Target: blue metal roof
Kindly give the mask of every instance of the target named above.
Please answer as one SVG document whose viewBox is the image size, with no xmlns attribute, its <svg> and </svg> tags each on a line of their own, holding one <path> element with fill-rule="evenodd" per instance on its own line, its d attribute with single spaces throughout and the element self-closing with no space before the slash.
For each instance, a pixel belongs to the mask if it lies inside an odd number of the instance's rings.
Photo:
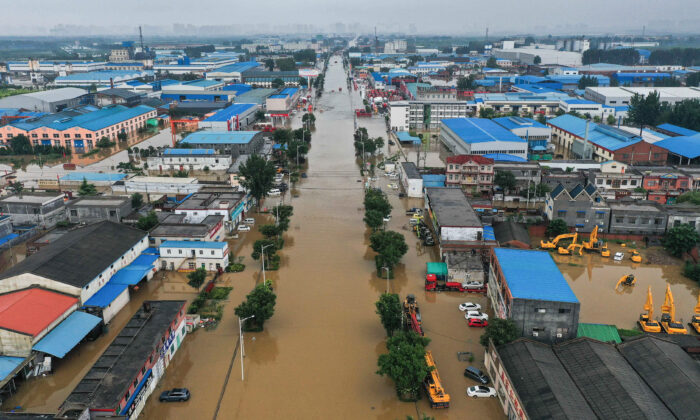
<svg viewBox="0 0 700 420">
<path fill-rule="evenodd" d="M 0 246 L 18 237 L 19 237 L 19 235 L 14 233 L 10 233 L 10 234 L 4 236 L 0 238 Z"/>
<path fill-rule="evenodd" d="M 502 117 L 491 119 L 493 121 L 507 129 L 510 130 L 521 128 L 533 127 L 542 128 L 548 128 L 546 126 L 533 119 L 529 118 L 511 116 L 509 117 Z"/>
<path fill-rule="evenodd" d="M 53 329 L 36 344 L 34 345 L 33 350 L 53 355 L 57 357 L 62 358 L 72 349 L 94 328 L 102 321 L 99 317 L 85 313 L 86 312 L 75 311 Z"/>
<path fill-rule="evenodd" d="M 415 144 L 421 144 L 421 140 L 419 137 L 415 136 L 411 136 L 409 132 L 404 131 L 400 131 L 395 133 L 400 142 L 411 142 Z"/>
<path fill-rule="evenodd" d="M 205 88 L 214 86 L 222 84 L 223 83 L 215 80 L 200 79 L 189 81 L 181 83 L 185 85 L 187 85 L 201 87 Z"/>
<path fill-rule="evenodd" d="M 251 85 L 245 84 L 231 84 L 225 86 L 221 88 L 222 90 L 233 91 L 238 95 L 240 95 L 253 89 Z"/>
<path fill-rule="evenodd" d="M 153 108 L 143 105 L 130 108 L 120 105 L 114 105 L 80 115 L 69 117 L 62 117 L 54 115 L 48 115 L 41 117 L 35 121 L 21 121 L 10 124 L 20 129 L 28 131 L 42 127 L 46 127 L 61 131 L 75 127 L 79 127 L 93 131 L 99 130 L 155 110 Z"/>
<path fill-rule="evenodd" d="M 491 153 L 489 154 L 484 154 L 483 157 L 489 158 L 495 161 L 500 162 L 526 162 L 527 159 L 517 156 L 511 154 L 501 153 Z"/>
<path fill-rule="evenodd" d="M 288 95 L 280 94 L 276 94 L 274 95 L 270 95 L 269 98 L 274 99 L 284 99 L 288 97 Z"/>
<path fill-rule="evenodd" d="M 103 308 L 108 306 L 123 292 L 128 288 L 127 284 L 114 283 L 109 281 L 85 302 L 83 306 L 91 306 Z"/>
<path fill-rule="evenodd" d="M 426 175 L 422 175 L 423 183 L 424 188 L 435 187 L 444 187 L 445 185 L 446 175 L 436 175 L 428 174 Z"/>
<path fill-rule="evenodd" d="M 296 94 L 297 93 L 299 89 L 297 88 L 290 87 L 283 89 L 280 93 L 280 94 L 292 96 Z"/>
<path fill-rule="evenodd" d="M 656 126 L 659 128 L 681 136 L 692 136 L 699 133 L 698 132 L 690 129 L 667 123 Z"/>
<path fill-rule="evenodd" d="M 495 248 L 494 251 L 511 294 L 514 298 L 536 300 L 554 301 L 578 303 L 578 300 L 548 252 L 544 251 L 510 249 L 506 248 Z"/>
<path fill-rule="evenodd" d="M 218 73 L 239 73 L 256 68 L 261 64 L 254 61 L 249 61 L 247 62 L 241 62 L 233 64 L 226 65 L 216 69 L 211 72 Z"/>
<path fill-rule="evenodd" d="M 217 112 L 213 115 L 205 119 L 204 122 L 217 122 L 228 121 L 235 118 L 237 116 L 246 112 L 250 109 L 257 106 L 257 104 L 247 103 L 235 103 Z"/>
<path fill-rule="evenodd" d="M 495 241 L 496 239 L 494 230 L 492 226 L 487 225 L 483 227 L 483 239 L 487 241 Z"/>
<path fill-rule="evenodd" d="M 665 149 L 674 154 L 684 157 L 692 159 L 700 157 L 700 133 L 690 136 L 671 137 L 666 139 L 655 142 L 654 145 Z"/>
<path fill-rule="evenodd" d="M 26 358 L 18 357 L 4 356 L 0 356 L 0 380 L 3 380 L 9 376 Z"/>
<path fill-rule="evenodd" d="M 639 136 L 611 126 L 605 126 L 590 122 L 588 133 L 588 140 L 592 143 L 611 151 L 615 151 L 642 141 Z M 548 124 L 559 128 L 581 138 L 585 138 L 586 124 L 586 120 L 567 114 L 548 120 Z"/>
<path fill-rule="evenodd" d="M 61 181 L 81 181 L 84 179 L 90 182 L 97 182 L 101 181 L 108 182 L 106 181 L 115 182 L 123 179 L 128 175 L 121 173 L 107 173 L 85 172 L 70 172 L 60 178 Z"/>
<path fill-rule="evenodd" d="M 440 121 L 463 141 L 467 144 L 497 141 L 516 142 L 525 142 L 527 141 L 517 136 L 508 130 L 489 119 L 475 118 L 456 118 L 454 119 L 444 119 Z"/>
<path fill-rule="evenodd" d="M 95 83 L 109 83 L 111 78 L 115 81 L 119 81 L 122 79 L 129 78 L 133 79 L 141 77 L 147 74 L 152 74 L 152 71 L 134 70 L 101 70 L 97 71 L 85 72 L 71 74 L 64 76 L 60 76 L 55 79 L 56 82 L 75 82 L 92 81 Z"/>
<path fill-rule="evenodd" d="M 213 155 L 216 153 L 215 149 L 190 149 L 172 148 L 168 148 L 163 151 L 163 155 L 170 156 L 175 156 L 196 155 Z"/>
<path fill-rule="evenodd" d="M 261 131 L 199 131 L 191 134 L 181 141 L 181 143 L 188 144 L 247 144 Z"/>
<path fill-rule="evenodd" d="M 192 241 L 166 241 L 161 244 L 161 248 L 194 248 L 217 249 L 223 249 L 227 246 L 227 242 L 214 242 Z"/>
</svg>

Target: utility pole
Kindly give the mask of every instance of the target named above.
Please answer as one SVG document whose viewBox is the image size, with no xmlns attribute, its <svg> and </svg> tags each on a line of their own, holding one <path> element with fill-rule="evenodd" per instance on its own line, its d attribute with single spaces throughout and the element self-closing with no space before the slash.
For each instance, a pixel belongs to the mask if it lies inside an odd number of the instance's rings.
<svg viewBox="0 0 700 420">
<path fill-rule="evenodd" d="M 244 378 L 244 365 L 243 358 L 245 357 L 244 348 L 244 343 L 243 339 L 242 326 L 243 322 L 244 322 L 249 319 L 254 318 L 254 314 L 250 316 L 243 319 L 239 318 L 239 339 L 241 347 L 241 379 L 243 382 Z"/>
<path fill-rule="evenodd" d="M 142 28 L 143 27 L 139 26 L 139 35 L 141 50 L 143 52 L 145 52 L 144 44 L 143 39 L 142 32 Z"/>
</svg>

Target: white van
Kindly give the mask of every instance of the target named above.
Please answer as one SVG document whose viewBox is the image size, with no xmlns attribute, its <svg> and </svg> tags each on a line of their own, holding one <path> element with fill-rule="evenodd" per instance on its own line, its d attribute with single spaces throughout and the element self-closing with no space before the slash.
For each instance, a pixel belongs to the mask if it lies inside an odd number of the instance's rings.
<svg viewBox="0 0 700 420">
<path fill-rule="evenodd" d="M 254 225 L 255 223 L 255 219 L 253 218 L 246 218 L 245 220 L 244 218 L 244 223 L 248 225 Z"/>
<path fill-rule="evenodd" d="M 278 189 L 272 189 L 268 191 L 267 195 L 270 196 L 279 196 L 281 195 L 281 191 Z"/>
</svg>

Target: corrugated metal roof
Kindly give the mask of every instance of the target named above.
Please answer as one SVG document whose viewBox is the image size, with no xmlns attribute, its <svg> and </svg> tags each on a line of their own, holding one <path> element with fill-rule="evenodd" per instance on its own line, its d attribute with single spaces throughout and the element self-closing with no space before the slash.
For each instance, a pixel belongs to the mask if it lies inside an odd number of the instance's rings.
<svg viewBox="0 0 700 420">
<path fill-rule="evenodd" d="M 216 153 L 215 149 L 194 149 L 168 148 L 163 151 L 163 155 L 170 156 L 177 156 L 198 155 L 212 155 Z"/>
<path fill-rule="evenodd" d="M 680 156 L 692 159 L 700 157 L 700 133 L 690 136 L 671 137 L 654 143 L 654 145 L 667 150 L 670 152 Z"/>
<path fill-rule="evenodd" d="M 611 151 L 614 151 L 643 141 L 639 136 L 614 127 L 601 125 L 591 122 L 589 122 L 588 139 L 591 143 Z M 567 114 L 552 119 L 547 122 L 550 125 L 571 133 L 580 138 L 585 138 L 586 132 L 586 120 Z"/>
<path fill-rule="evenodd" d="M 48 115 L 41 117 L 35 121 L 22 121 L 11 124 L 11 125 L 20 129 L 28 131 L 42 127 L 46 127 L 61 131 L 75 127 L 79 127 L 94 131 L 102 129 L 155 110 L 153 108 L 143 105 L 130 108 L 120 105 L 116 105 L 103 108 L 96 111 L 69 117 L 62 117 L 54 115 Z"/>
<path fill-rule="evenodd" d="M 123 292 L 128 288 L 128 284 L 122 284 L 107 282 L 104 286 L 82 305 L 85 306 L 93 306 L 103 308 L 108 306 Z"/>
<path fill-rule="evenodd" d="M 88 182 L 93 181 L 111 181 L 115 182 L 125 178 L 127 174 L 117 173 L 106 173 L 84 172 L 70 172 L 60 178 L 61 181 L 81 181 L 85 178 Z"/>
<path fill-rule="evenodd" d="M 0 380 L 3 380 L 9 376 L 25 359 L 21 357 L 0 356 Z"/>
<path fill-rule="evenodd" d="M 421 140 L 419 137 L 410 135 L 410 133 L 405 131 L 400 131 L 395 133 L 400 142 L 411 142 L 415 144 L 421 144 Z"/>
<path fill-rule="evenodd" d="M 245 112 L 254 107 L 257 107 L 257 104 L 251 103 L 235 103 L 217 112 L 213 115 L 205 119 L 204 122 L 217 122 L 228 121 Z"/>
<path fill-rule="evenodd" d="M 481 156 L 491 159 L 496 162 L 527 162 L 527 159 L 517 156 L 511 154 L 501 153 L 488 153 Z"/>
<path fill-rule="evenodd" d="M 577 333 L 577 337 L 587 337 L 595 339 L 599 341 L 611 343 L 621 343 L 622 341 L 615 325 L 582 323 L 579 323 Z"/>
<path fill-rule="evenodd" d="M 248 144 L 260 131 L 202 131 L 200 132 L 196 132 L 189 135 L 181 141 L 181 143 L 188 144 Z"/>
<path fill-rule="evenodd" d="M 549 253 L 545 251 L 521 250 L 500 248 L 494 250 L 511 294 L 515 298 L 537 300 L 543 300 L 578 303 L 577 299 L 567 282 L 552 259 Z"/>
<path fill-rule="evenodd" d="M 692 136 L 699 133 L 699 132 L 689 129 L 675 125 L 667 123 L 656 126 L 661 129 L 668 131 L 681 136 Z"/>
<path fill-rule="evenodd" d="M 39 334 L 60 317 L 74 305 L 78 302 L 78 298 L 44 289 L 32 288 L 0 295 L 0 328 L 28 334 L 34 337 Z"/>
<path fill-rule="evenodd" d="M 217 249 L 223 249 L 227 246 L 227 242 L 213 242 L 191 241 L 166 241 L 161 244 L 161 249 L 166 248 L 194 248 Z"/>
<path fill-rule="evenodd" d="M 468 144 L 475 143 L 499 141 L 524 143 L 526 140 L 522 139 L 500 125 L 488 119 L 476 118 L 456 118 L 454 119 L 445 119 L 441 120 L 442 124 L 448 128 L 463 141 Z"/>
<path fill-rule="evenodd" d="M 76 98 L 83 95 L 85 95 L 89 92 L 87 90 L 78 88 L 70 87 L 54 89 L 24 94 L 24 96 L 33 98 L 48 102 L 53 102 L 67 100 Z"/>
<path fill-rule="evenodd" d="M 62 358 L 72 349 L 94 328 L 102 321 L 99 317 L 82 312 L 75 311 L 57 326 L 36 344 L 34 345 L 33 350 L 53 355 L 57 357 Z"/>
</svg>

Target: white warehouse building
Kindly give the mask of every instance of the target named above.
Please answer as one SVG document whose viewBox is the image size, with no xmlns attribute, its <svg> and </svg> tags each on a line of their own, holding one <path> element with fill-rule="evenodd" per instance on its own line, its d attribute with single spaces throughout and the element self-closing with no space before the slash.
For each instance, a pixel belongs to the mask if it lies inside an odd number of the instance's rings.
<svg viewBox="0 0 700 420">
<path fill-rule="evenodd" d="M 229 155 L 218 155 L 214 149 L 184 149 L 170 148 L 165 150 L 158 156 L 152 156 L 147 159 L 149 169 L 155 171 L 165 171 L 165 172 L 182 170 L 183 171 L 202 171 L 206 168 L 211 171 L 225 171 L 232 165 L 232 157 Z"/>
<path fill-rule="evenodd" d="M 477 118 L 457 118 L 442 120 L 440 130 L 440 140 L 450 152 L 456 155 L 473 155 L 506 154 L 527 160 L 528 142 L 492 120 Z"/>
</svg>

